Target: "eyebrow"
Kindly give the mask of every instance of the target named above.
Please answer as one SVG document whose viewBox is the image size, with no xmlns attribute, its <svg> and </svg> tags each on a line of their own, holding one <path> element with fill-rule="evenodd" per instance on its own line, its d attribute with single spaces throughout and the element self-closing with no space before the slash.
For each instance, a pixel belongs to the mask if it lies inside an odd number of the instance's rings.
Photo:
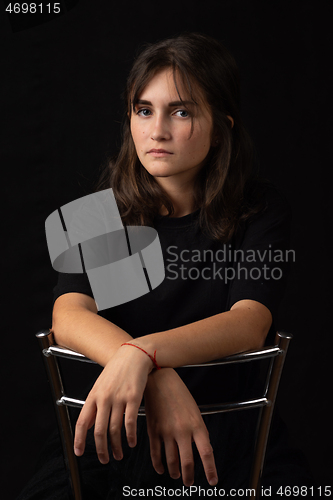
<svg viewBox="0 0 333 500">
<path fill-rule="evenodd" d="M 171 101 L 173 102 L 169 102 L 168 105 L 170 107 L 180 106 L 189 105 L 193 105 L 197 104 L 193 101 Z M 138 99 L 134 105 L 140 104 L 145 105 L 152 105 L 152 103 L 151 102 L 146 100 Z"/>
</svg>

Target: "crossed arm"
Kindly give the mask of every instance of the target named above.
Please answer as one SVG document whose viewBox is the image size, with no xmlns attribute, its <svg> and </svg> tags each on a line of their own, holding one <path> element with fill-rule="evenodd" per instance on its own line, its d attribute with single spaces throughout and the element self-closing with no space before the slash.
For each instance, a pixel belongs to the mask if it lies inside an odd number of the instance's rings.
<svg viewBox="0 0 333 500">
<path fill-rule="evenodd" d="M 83 455 L 87 430 L 95 425 L 94 433 L 98 458 L 103 463 L 108 463 L 107 436 L 109 432 L 113 457 L 118 460 L 122 458 L 121 432 L 123 417 L 129 446 L 134 447 L 136 443 L 136 425 L 138 409 L 144 394 L 151 456 L 154 468 L 160 474 L 164 472 L 161 457 L 161 443 L 163 440 L 170 477 L 176 478 L 180 476 L 180 464 L 184 483 L 187 487 L 194 481 L 194 466 L 192 450 L 192 440 L 196 445 L 203 463 L 208 483 L 215 485 L 218 479 L 208 432 L 195 402 L 188 390 L 173 368 L 188 364 L 201 363 L 246 350 L 262 347 L 271 324 L 271 314 L 265 306 L 253 300 L 242 300 L 233 305 L 231 310 L 175 329 L 151 334 L 134 339 L 126 332 L 98 315 L 96 305 L 92 298 L 78 293 L 70 293 L 61 296 L 55 301 L 52 327 L 57 343 L 80 352 L 105 367 L 89 394 L 76 424 L 74 447 L 77 455 Z M 131 342 L 152 355 L 156 350 L 156 360 L 162 370 L 154 370 L 154 365 L 150 358 L 139 349 L 127 345 L 121 346 L 125 342 Z"/>
</svg>

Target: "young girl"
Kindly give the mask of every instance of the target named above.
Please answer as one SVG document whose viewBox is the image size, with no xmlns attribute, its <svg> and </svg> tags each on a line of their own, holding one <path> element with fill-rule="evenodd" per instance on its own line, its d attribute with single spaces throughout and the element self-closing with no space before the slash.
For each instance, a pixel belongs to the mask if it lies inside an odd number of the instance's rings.
<svg viewBox="0 0 333 500">
<path fill-rule="evenodd" d="M 195 485 L 207 488 L 217 487 L 228 489 L 246 487 L 251 463 L 252 437 L 255 429 L 256 411 L 202 417 L 197 404 L 217 402 L 223 397 L 230 398 L 254 387 L 249 368 L 219 368 L 177 369 L 181 366 L 209 361 L 246 350 L 259 348 L 274 339 L 276 311 L 284 290 L 288 265 L 285 255 L 289 247 L 289 207 L 276 189 L 258 179 L 255 172 L 251 142 L 242 124 L 239 108 L 239 77 L 234 59 L 220 43 L 206 35 L 189 33 L 148 45 L 137 58 L 128 78 L 125 100 L 127 105 L 122 146 L 117 157 L 108 164 L 97 189 L 112 187 L 124 225 L 150 225 L 157 230 L 163 251 L 166 276 L 161 285 L 142 297 L 99 313 L 87 277 L 83 275 L 60 274 L 56 288 L 52 327 L 57 343 L 81 352 L 101 365 L 103 369 L 88 396 L 76 424 L 74 447 L 76 455 L 82 457 L 83 481 L 92 498 L 123 498 L 127 492 L 157 486 L 172 488 Z M 278 426 L 268 451 L 265 484 L 305 484 L 306 476 L 296 458 L 281 445 L 282 435 Z M 136 418 L 143 397 L 147 418 Z M 281 447 L 274 447 L 276 433 Z M 59 479 L 58 490 L 64 487 Z"/>
</svg>

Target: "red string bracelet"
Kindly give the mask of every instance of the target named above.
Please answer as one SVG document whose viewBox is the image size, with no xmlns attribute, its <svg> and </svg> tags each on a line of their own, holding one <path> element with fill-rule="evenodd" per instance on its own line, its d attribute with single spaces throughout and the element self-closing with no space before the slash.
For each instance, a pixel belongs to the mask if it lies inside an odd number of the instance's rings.
<svg viewBox="0 0 333 500">
<path fill-rule="evenodd" d="M 152 356 L 142 348 L 134 344 L 125 342 L 127 343 L 120 344 L 122 345 L 120 346 L 126 345 L 133 346 L 139 349 L 147 355 L 152 361 L 154 365 L 157 370 L 159 370 L 162 368 L 157 364 L 156 357 L 156 349 L 154 352 L 154 356 Z"/>
</svg>

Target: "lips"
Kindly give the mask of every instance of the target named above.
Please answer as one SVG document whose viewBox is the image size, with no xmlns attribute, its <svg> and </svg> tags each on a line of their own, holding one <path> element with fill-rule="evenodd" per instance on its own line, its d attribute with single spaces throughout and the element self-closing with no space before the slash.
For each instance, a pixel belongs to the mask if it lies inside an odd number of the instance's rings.
<svg viewBox="0 0 333 500">
<path fill-rule="evenodd" d="M 152 149 L 150 150 L 146 153 L 155 158 L 160 158 L 167 157 L 174 154 L 166 150 L 162 149 Z"/>
<path fill-rule="evenodd" d="M 149 153 L 154 153 L 158 154 L 162 153 L 169 154 L 174 154 L 166 150 L 162 149 L 152 149 L 147 152 Z"/>
</svg>

